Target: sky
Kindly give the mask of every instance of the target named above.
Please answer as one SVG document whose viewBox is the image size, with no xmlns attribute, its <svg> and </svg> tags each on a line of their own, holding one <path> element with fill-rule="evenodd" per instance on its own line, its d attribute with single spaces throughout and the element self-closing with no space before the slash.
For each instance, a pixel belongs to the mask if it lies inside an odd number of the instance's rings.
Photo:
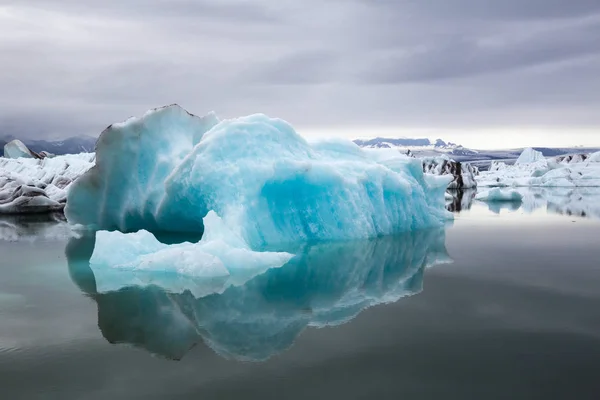
<svg viewBox="0 0 600 400">
<path fill-rule="evenodd" d="M 79 135 L 98 135 L 108 124 L 143 114 L 148 109 L 176 102 L 198 116 L 213 110 L 224 119 L 260 112 L 289 121 L 303 136 L 389 137 L 438 137 L 474 148 L 501 148 L 521 146 L 600 145 L 600 0 L 135 0 L 107 0 L 87 2 L 76 0 L 0 0 L 0 134 L 31 138 L 55 138 Z"/>
</svg>

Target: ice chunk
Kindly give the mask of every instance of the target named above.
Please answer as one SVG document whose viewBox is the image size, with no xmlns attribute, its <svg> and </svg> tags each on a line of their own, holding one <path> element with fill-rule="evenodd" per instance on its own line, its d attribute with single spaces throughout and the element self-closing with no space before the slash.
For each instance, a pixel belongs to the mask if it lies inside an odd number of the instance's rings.
<svg viewBox="0 0 600 400">
<path fill-rule="evenodd" d="M 363 238 L 440 225 L 449 216 L 444 207 L 443 192 L 452 178 L 424 175 L 420 161 L 397 154 L 366 152 L 350 142 L 338 140 L 309 144 L 287 122 L 260 114 L 215 123 L 216 117 L 200 119 L 175 106 L 152 111 L 140 119 L 135 119 L 107 128 L 98 141 L 96 166 L 73 185 L 65 211 L 69 222 L 125 231 L 137 230 L 202 231 L 202 218 L 212 209 L 252 248 L 286 242 L 338 239 Z"/>
<path fill-rule="evenodd" d="M 161 271 L 149 271 L 143 280 L 136 282 L 131 280 L 113 281 L 110 288 L 103 284 L 103 270 L 88 267 L 90 263 L 75 257 L 79 253 L 87 253 L 87 244 L 73 240 L 83 248 L 78 251 L 73 245 L 68 252 L 70 273 L 76 284 L 96 301 L 98 306 L 98 325 L 105 337 L 112 343 L 129 343 L 170 358 L 180 359 L 193 344 L 203 341 L 223 357 L 253 361 L 264 360 L 290 347 L 305 328 L 310 326 L 318 328 L 346 323 L 371 306 L 393 302 L 421 291 L 425 269 L 439 264 L 451 262 L 445 247 L 445 232 L 443 227 L 366 240 L 301 245 L 292 250 L 297 255 L 281 268 L 273 268 L 238 285 L 229 286 L 225 291 L 208 276 L 199 277 L 193 281 L 185 275 L 176 287 L 165 281 L 165 274 Z M 115 274 L 114 278 L 126 278 L 126 273 Z M 212 232 L 210 220 L 207 224 L 207 233 Z M 216 293 L 209 295 L 211 288 L 215 288 Z M 174 274 L 171 282 L 177 282 Z M 97 241 L 96 247 L 104 245 Z"/>
<path fill-rule="evenodd" d="M 205 231 L 204 235 L 199 243 L 188 243 L 169 245 L 160 242 L 149 232 L 142 230 L 135 233 L 126 234 L 119 232 L 100 231 L 96 233 L 96 244 L 90 262 L 96 276 L 96 283 L 99 291 L 108 291 L 114 288 L 115 284 L 120 287 L 124 285 L 141 285 L 158 284 L 170 291 L 180 292 L 186 287 L 192 287 L 197 297 L 216 292 L 222 292 L 227 286 L 240 284 L 254 276 L 268 269 L 283 266 L 293 255 L 283 252 L 253 252 L 243 240 L 228 228 L 212 210 L 204 219 Z M 203 285 L 189 285 L 199 279 L 204 279 Z"/>
<path fill-rule="evenodd" d="M 0 158 L 0 213 L 8 213 L 15 214 L 49 212 L 62 210 L 65 204 L 68 191 L 71 183 L 93 166 L 94 154 L 85 154 L 57 156 L 53 158 L 39 159 L 28 159 L 22 158 L 16 159 Z"/>
<path fill-rule="evenodd" d="M 40 157 L 35 157 L 33 153 L 29 150 L 25 144 L 19 140 L 16 139 L 4 145 L 4 157 L 13 159 L 22 158 L 38 158 Z"/>
<path fill-rule="evenodd" d="M 516 164 L 528 164 L 535 163 L 540 161 L 545 160 L 545 158 L 541 152 L 537 151 L 532 148 L 525 148 L 519 157 L 516 162 Z"/>
<path fill-rule="evenodd" d="M 471 189 L 477 187 L 475 176 L 478 174 L 478 169 L 474 166 L 468 163 L 463 163 L 452 160 L 446 155 L 439 157 L 430 157 L 422 158 L 424 172 L 428 174 L 439 175 L 449 175 L 453 176 L 453 180 L 448 187 L 450 189 Z"/>
<path fill-rule="evenodd" d="M 476 195 L 475 199 L 477 200 L 489 202 L 522 202 L 523 196 L 517 190 L 511 189 L 507 189 L 493 188 L 493 189 L 481 192 Z"/>
</svg>

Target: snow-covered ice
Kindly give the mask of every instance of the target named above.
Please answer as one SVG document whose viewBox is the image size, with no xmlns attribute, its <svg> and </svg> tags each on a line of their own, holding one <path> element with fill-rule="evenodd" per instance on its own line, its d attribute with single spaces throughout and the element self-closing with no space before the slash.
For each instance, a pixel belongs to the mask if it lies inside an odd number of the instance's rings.
<svg viewBox="0 0 600 400">
<path fill-rule="evenodd" d="M 18 214 L 23 213 L 34 213 L 58 211 L 64 208 L 69 188 L 71 183 L 93 166 L 94 154 L 90 153 L 83 153 L 75 155 L 67 155 L 44 159 L 22 158 L 15 159 L 7 158 L 0 158 L 0 213 Z"/>
<path fill-rule="evenodd" d="M 580 155 L 562 156 L 551 159 L 540 158 L 525 150 L 522 158 L 523 162 L 511 166 L 503 163 L 493 163 L 489 171 L 481 172 L 476 178 L 479 187 L 600 187 L 600 153 L 595 153 L 588 155 Z"/>
<path fill-rule="evenodd" d="M 495 188 L 483 191 L 478 193 L 475 197 L 476 200 L 484 201 L 489 202 L 521 202 L 523 197 L 517 190 L 511 189 L 506 189 Z"/>
<path fill-rule="evenodd" d="M 259 114 L 219 122 L 214 114 L 201 118 L 191 115 L 177 105 L 151 110 L 140 119 L 133 118 L 123 123 L 113 125 L 103 132 L 98 142 L 96 166 L 75 182 L 69 193 L 65 212 L 69 222 L 131 232 L 139 229 L 194 232 L 203 230 L 202 218 L 212 209 L 253 248 L 285 242 L 363 238 L 441 225 L 450 215 L 444 208 L 444 190 L 453 177 L 425 175 L 420 161 L 400 154 L 393 150 L 363 150 L 351 142 L 339 139 L 308 143 L 285 121 Z"/>
</svg>

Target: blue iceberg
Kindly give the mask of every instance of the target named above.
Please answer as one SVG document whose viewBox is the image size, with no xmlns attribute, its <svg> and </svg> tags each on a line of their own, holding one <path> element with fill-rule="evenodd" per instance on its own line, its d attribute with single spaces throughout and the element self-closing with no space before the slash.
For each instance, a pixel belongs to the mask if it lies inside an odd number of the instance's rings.
<svg viewBox="0 0 600 400">
<path fill-rule="evenodd" d="M 150 111 L 140 119 L 134 118 L 107 128 L 98 140 L 96 166 L 75 182 L 70 190 L 65 213 L 69 222 L 103 229 L 129 232 L 143 229 L 154 232 L 203 232 L 203 219 L 211 210 L 216 212 L 227 226 L 253 249 L 284 243 L 367 238 L 442 225 L 444 220 L 451 217 L 444 207 L 444 191 L 452 177 L 423 175 L 421 162 L 392 151 L 367 151 L 344 139 L 308 143 L 285 121 L 260 114 L 221 121 L 213 114 L 199 118 L 174 105 Z"/>
</svg>

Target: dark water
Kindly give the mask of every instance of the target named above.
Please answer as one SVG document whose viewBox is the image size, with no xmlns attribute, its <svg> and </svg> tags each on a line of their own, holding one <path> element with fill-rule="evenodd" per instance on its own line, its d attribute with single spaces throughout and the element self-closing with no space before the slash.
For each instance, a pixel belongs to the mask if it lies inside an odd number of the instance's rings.
<svg viewBox="0 0 600 400">
<path fill-rule="evenodd" d="M 597 399 L 600 395 L 600 233 L 600 220 L 556 211 L 554 207 L 490 206 L 464 201 L 452 227 L 360 242 L 306 247 L 284 268 L 271 270 L 225 292 L 197 298 L 189 292 L 173 293 L 157 286 L 102 289 L 100 279 L 87 262 L 95 243 L 88 238 L 70 238 L 69 230 L 61 222 L 0 218 L 0 341 L 0 399 L 185 399 L 189 398 L 334 399 L 408 398 L 413 399 Z"/>
</svg>

